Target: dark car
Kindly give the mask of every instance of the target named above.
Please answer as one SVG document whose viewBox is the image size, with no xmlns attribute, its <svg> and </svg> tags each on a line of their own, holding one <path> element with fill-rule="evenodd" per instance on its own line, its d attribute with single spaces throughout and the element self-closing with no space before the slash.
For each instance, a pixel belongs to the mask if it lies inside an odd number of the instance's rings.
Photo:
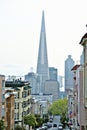
<svg viewBox="0 0 87 130">
<path fill-rule="evenodd" d="M 53 127 L 52 126 L 52 123 L 49 122 L 45 125 L 49 128 Z"/>
<path fill-rule="evenodd" d="M 51 128 L 52 126 L 52 124 L 47 124 L 48 128 Z"/>
<path fill-rule="evenodd" d="M 47 128 L 51 128 L 52 126 L 52 124 L 50 123 L 44 123 L 42 127 L 45 127 L 47 130 Z"/>
<path fill-rule="evenodd" d="M 52 123 L 53 121 L 53 119 L 50 119 L 49 122 Z"/>
<path fill-rule="evenodd" d="M 57 124 L 53 124 L 53 127 L 57 127 Z"/>
</svg>

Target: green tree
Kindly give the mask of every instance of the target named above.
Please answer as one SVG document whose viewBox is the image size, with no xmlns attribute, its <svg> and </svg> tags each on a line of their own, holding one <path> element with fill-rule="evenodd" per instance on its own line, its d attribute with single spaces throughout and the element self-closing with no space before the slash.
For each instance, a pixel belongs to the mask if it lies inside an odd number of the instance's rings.
<svg viewBox="0 0 87 130">
<path fill-rule="evenodd" d="M 35 114 L 37 125 L 36 123 L 36 128 L 40 127 L 41 125 L 42 127 L 43 121 L 44 123 L 43 118 L 41 118 L 41 115 L 37 114 Z"/>
<path fill-rule="evenodd" d="M 45 123 L 49 121 L 49 119 L 48 114 L 44 114 L 43 116 L 44 122 Z"/>
<path fill-rule="evenodd" d="M 28 114 L 30 115 L 26 115 L 24 118 L 24 123 L 27 125 L 29 125 L 29 130 L 30 130 L 30 126 L 32 126 L 34 128 L 37 123 L 36 120 L 35 116 L 32 114 Z"/>
<path fill-rule="evenodd" d="M 0 120 L 0 130 L 4 130 L 5 129 L 4 122 L 3 120 Z"/>
<path fill-rule="evenodd" d="M 18 125 L 16 127 L 15 125 L 15 130 L 26 130 L 24 128 Z"/>
<path fill-rule="evenodd" d="M 60 115 L 61 119 L 61 124 L 62 122 L 65 126 L 64 122 L 65 123 L 66 120 L 67 122 L 67 118 L 68 106 L 68 101 L 65 97 L 65 99 L 60 99 L 56 101 L 55 100 L 51 106 L 48 111 L 50 112 L 48 113 L 51 113 L 53 115 Z"/>
</svg>

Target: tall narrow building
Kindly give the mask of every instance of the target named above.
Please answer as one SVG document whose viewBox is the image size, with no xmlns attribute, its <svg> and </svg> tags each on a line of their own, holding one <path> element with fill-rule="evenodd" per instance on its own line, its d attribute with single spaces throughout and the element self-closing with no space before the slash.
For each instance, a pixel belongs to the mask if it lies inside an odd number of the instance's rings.
<svg viewBox="0 0 87 130">
<path fill-rule="evenodd" d="M 73 81 L 73 72 L 70 70 L 73 68 L 74 64 L 75 64 L 73 59 L 72 59 L 71 55 L 68 55 L 68 57 L 65 61 L 65 91 L 68 91 L 69 89 L 73 89 L 74 82 Z"/>
<path fill-rule="evenodd" d="M 39 50 L 38 54 L 37 69 L 37 74 L 39 74 L 40 75 L 42 79 L 41 88 L 41 92 L 44 93 L 44 89 L 45 81 L 49 79 L 49 75 L 48 60 L 47 52 L 46 37 L 45 24 L 44 11 L 42 13 L 42 21 L 41 28 L 40 37 Z"/>
</svg>

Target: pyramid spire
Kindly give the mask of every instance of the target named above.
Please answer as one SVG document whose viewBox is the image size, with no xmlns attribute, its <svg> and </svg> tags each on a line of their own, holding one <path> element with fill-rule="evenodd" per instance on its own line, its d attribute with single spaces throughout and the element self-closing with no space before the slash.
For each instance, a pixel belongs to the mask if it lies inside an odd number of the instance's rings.
<svg viewBox="0 0 87 130">
<path fill-rule="evenodd" d="M 44 9 L 42 12 L 42 21 L 41 32 L 45 32 L 45 22 L 44 13 Z"/>
<path fill-rule="evenodd" d="M 41 85 L 42 89 L 41 87 L 42 93 L 44 90 L 44 85 L 46 80 L 48 80 L 48 73 L 49 75 L 48 70 L 48 59 L 47 52 L 46 37 L 45 23 L 44 12 L 43 10 L 42 12 L 42 20 L 41 27 L 40 38 L 39 49 L 38 56 L 37 69 L 37 73 L 41 75 L 42 77 L 42 87 Z"/>
</svg>

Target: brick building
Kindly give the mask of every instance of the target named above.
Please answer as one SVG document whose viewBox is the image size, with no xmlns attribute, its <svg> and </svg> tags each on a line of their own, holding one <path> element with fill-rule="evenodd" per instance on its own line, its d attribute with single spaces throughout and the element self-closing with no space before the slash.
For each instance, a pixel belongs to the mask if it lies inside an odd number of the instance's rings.
<svg viewBox="0 0 87 130">
<path fill-rule="evenodd" d="M 9 89 L 11 90 L 7 90 L 5 94 L 6 110 L 5 108 L 6 112 L 5 110 L 6 114 L 6 119 L 5 117 L 6 121 L 5 119 L 6 125 L 6 130 L 14 130 L 14 103 L 15 99 L 14 101 L 15 97 L 14 95 L 15 93 L 13 89 Z"/>
</svg>

